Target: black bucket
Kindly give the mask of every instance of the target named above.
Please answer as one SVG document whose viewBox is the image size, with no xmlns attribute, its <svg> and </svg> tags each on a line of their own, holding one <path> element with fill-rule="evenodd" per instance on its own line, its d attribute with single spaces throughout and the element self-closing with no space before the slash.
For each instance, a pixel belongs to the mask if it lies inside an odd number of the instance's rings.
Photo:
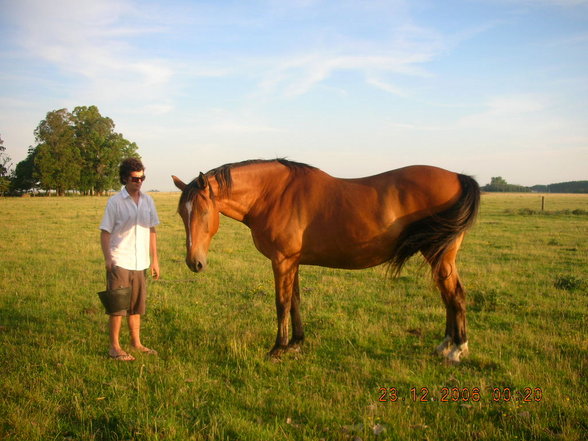
<svg viewBox="0 0 588 441">
<path fill-rule="evenodd" d="M 131 289 L 132 288 L 128 287 L 98 292 L 98 295 L 102 303 L 105 308 L 107 314 L 110 314 L 122 311 L 126 311 L 130 308 L 131 294 Z"/>
</svg>

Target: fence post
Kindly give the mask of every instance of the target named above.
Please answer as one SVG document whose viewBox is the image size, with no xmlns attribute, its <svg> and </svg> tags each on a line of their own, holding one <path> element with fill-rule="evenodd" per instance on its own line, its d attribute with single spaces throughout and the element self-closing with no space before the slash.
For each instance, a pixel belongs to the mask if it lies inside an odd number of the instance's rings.
<svg viewBox="0 0 588 441">
<path fill-rule="evenodd" d="M 541 206 L 541 210 L 542 212 L 544 211 L 545 203 L 545 196 L 542 196 Z"/>
</svg>

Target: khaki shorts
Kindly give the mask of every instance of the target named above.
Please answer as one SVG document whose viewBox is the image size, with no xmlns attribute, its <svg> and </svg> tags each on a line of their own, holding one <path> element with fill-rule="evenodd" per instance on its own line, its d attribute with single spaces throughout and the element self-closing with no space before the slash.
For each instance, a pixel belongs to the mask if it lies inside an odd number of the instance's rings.
<svg viewBox="0 0 588 441">
<path fill-rule="evenodd" d="M 108 289 L 116 289 L 120 288 L 131 287 L 131 303 L 128 311 L 123 310 L 109 315 L 118 315 L 122 316 L 139 314 L 140 315 L 145 314 L 146 306 L 146 299 L 147 293 L 145 277 L 145 270 L 135 271 L 125 269 L 114 265 L 113 270 L 107 273 Z"/>
</svg>

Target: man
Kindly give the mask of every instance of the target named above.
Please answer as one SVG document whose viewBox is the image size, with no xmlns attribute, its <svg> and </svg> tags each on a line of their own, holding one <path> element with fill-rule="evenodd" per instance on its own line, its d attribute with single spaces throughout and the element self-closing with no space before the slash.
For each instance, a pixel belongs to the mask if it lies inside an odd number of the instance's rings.
<svg viewBox="0 0 588 441">
<path fill-rule="evenodd" d="M 160 224 L 153 200 L 149 195 L 141 192 L 142 183 L 145 179 L 144 167 L 140 160 L 135 158 L 128 158 L 121 163 L 119 171 L 120 181 L 124 186 L 121 191 L 108 200 L 103 219 L 100 226 L 101 234 L 101 244 L 106 266 L 109 289 L 131 287 L 131 304 L 129 310 L 114 313 L 109 316 L 109 332 L 110 340 L 109 357 L 121 361 L 131 361 L 136 359 L 121 348 L 119 338 L 123 315 L 127 316 L 131 345 L 136 351 L 148 354 L 157 354 L 157 352 L 144 346 L 141 342 L 140 335 L 141 317 L 145 312 L 146 293 L 145 270 L 150 267 L 151 276 L 158 280 L 160 274 L 157 250 L 155 226 Z"/>
</svg>

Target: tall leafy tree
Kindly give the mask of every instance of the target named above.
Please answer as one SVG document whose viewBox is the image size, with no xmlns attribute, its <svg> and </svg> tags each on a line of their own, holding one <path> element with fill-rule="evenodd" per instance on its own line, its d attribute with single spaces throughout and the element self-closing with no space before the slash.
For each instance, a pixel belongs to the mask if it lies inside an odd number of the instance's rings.
<svg viewBox="0 0 588 441">
<path fill-rule="evenodd" d="M 79 188 L 82 165 L 82 157 L 76 141 L 75 132 L 72 122 L 71 114 L 65 108 L 47 113 L 46 119 L 41 121 L 34 133 L 38 144 L 35 159 L 35 167 L 41 188 L 48 190 L 55 189 L 58 195 L 64 195 L 66 191 Z"/>
<path fill-rule="evenodd" d="M 121 134 L 113 132 L 115 125 L 112 119 L 102 116 L 96 106 L 77 106 L 72 113 L 72 121 L 75 131 L 76 142 L 83 160 L 80 184 L 80 190 L 85 193 L 100 194 L 110 189 L 117 187 L 118 175 L 118 165 L 124 157 L 136 155 L 137 146 L 123 138 Z"/>
<path fill-rule="evenodd" d="M 18 192 L 28 191 L 38 186 L 38 181 L 35 177 L 35 158 L 37 149 L 31 146 L 29 148 L 27 157 L 16 165 L 12 179 L 11 190 Z"/>
<path fill-rule="evenodd" d="M 104 188 L 109 189 L 120 188 L 119 173 L 119 165 L 122 160 L 129 157 L 135 157 L 140 159 L 140 155 L 138 153 L 138 148 L 137 144 L 126 139 L 119 133 L 113 133 L 111 139 L 113 151 L 116 152 L 116 159 L 111 163 L 112 165 L 110 179 L 107 186 Z"/>
<path fill-rule="evenodd" d="M 114 128 L 114 122 L 109 118 L 103 117 L 96 106 L 77 106 L 72 113 L 72 121 L 75 132 L 76 142 L 79 148 L 83 160 L 81 177 L 80 182 L 80 191 L 91 194 L 97 191 L 99 192 L 105 189 L 103 184 L 105 179 L 110 173 L 110 165 L 112 153 L 109 147 L 109 140 Z"/>
<path fill-rule="evenodd" d="M 41 121 L 35 132 L 38 145 L 28 154 L 33 160 L 33 168 L 26 159 L 18 169 L 18 185 L 23 188 L 34 184 L 34 179 L 38 179 L 42 189 L 54 189 L 61 195 L 72 188 L 86 194 L 101 194 L 106 191 L 118 187 L 118 166 L 122 159 L 129 156 L 137 156 L 138 146 L 114 131 L 115 125 L 112 119 L 102 116 L 96 106 L 77 106 L 71 114 L 65 109 L 49 112 L 45 120 Z M 32 180 L 28 173 L 33 170 Z"/>
</svg>

